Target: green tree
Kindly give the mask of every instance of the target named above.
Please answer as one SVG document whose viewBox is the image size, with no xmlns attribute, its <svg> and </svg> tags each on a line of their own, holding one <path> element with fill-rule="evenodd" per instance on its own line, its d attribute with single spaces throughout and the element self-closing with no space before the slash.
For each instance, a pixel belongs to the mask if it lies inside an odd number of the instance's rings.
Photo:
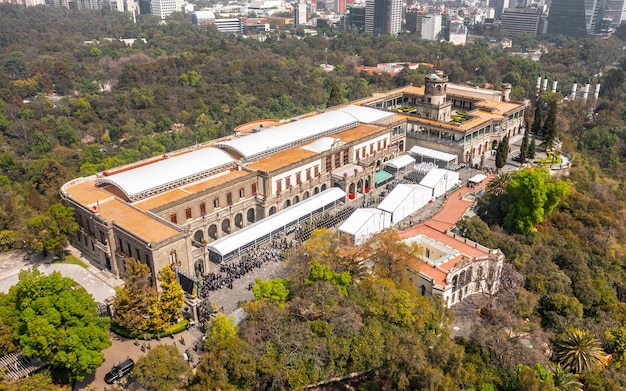
<svg viewBox="0 0 626 391">
<path fill-rule="evenodd" d="M 343 103 L 344 103 L 344 94 L 343 90 L 337 82 L 336 82 L 334 83 L 333 83 L 330 91 L 328 100 L 326 105 L 327 107 L 331 107 L 339 105 Z"/>
<path fill-rule="evenodd" d="M 149 307 L 151 303 L 151 299 L 154 295 L 154 290 L 151 286 L 150 275 L 150 271 L 147 265 L 131 257 L 126 260 L 125 267 L 125 271 L 124 286 L 116 288 L 116 296 L 114 301 L 115 311 L 114 321 L 119 325 L 134 333 L 139 334 L 148 331 L 150 324 Z"/>
<path fill-rule="evenodd" d="M 350 274 L 346 271 L 340 273 L 336 273 L 331 270 L 329 266 L 320 264 L 316 262 L 312 266 L 311 271 L 305 282 L 310 285 L 316 281 L 329 281 L 333 283 L 333 284 L 342 295 L 347 295 L 347 288 L 351 282 L 351 278 Z"/>
<path fill-rule="evenodd" d="M 181 311 L 184 304 L 184 292 L 181 286 L 176 279 L 175 271 L 168 265 L 158 272 L 157 277 L 160 283 L 160 290 L 158 296 L 159 300 L 165 319 L 169 323 L 167 324 L 177 323 L 180 318 L 182 313 Z"/>
<path fill-rule="evenodd" d="M 272 300 L 279 305 L 283 305 L 286 303 L 290 293 L 287 280 L 278 278 L 263 281 L 259 278 L 256 278 L 254 286 L 252 288 L 255 300 L 266 299 Z"/>
<path fill-rule="evenodd" d="M 557 123 L 556 124 L 558 109 L 556 100 L 552 100 L 549 105 L 549 107 L 545 123 L 543 129 L 543 136 L 545 140 L 546 144 L 546 148 L 552 148 L 554 141 L 557 137 L 558 134 Z"/>
<path fill-rule="evenodd" d="M 503 168 L 506 164 L 507 159 L 509 151 L 509 140 L 508 136 L 504 136 L 502 140 L 499 144 L 496 151 L 495 162 L 496 167 L 499 169 Z"/>
<path fill-rule="evenodd" d="M 13 327 L 23 355 L 38 357 L 48 361 L 52 367 L 65 373 L 72 380 L 81 380 L 103 363 L 102 350 L 111 345 L 108 333 L 109 319 L 105 317 L 99 317 L 93 297 L 82 288 L 76 289 L 74 281 L 55 272 L 46 277 L 35 267 L 32 271 L 24 270 L 20 272 L 19 281 L 2 300 L 3 308 L 12 310 L 16 315 Z"/>
<path fill-rule="evenodd" d="M 529 146 L 530 148 L 529 141 L 529 127 L 527 123 L 526 128 L 520 147 L 519 162 L 522 164 L 526 162 L 528 158 Z"/>
<path fill-rule="evenodd" d="M 169 391 L 179 388 L 191 374 L 190 367 L 182 355 L 175 346 L 169 345 L 159 345 L 154 348 L 146 355 L 141 357 L 137 362 L 129 379 L 131 383 L 136 383 L 144 389 L 158 391 Z"/>
<path fill-rule="evenodd" d="M 540 168 L 533 169 L 525 168 L 514 173 L 507 186 L 507 194 L 509 198 L 509 202 L 504 206 L 505 212 L 504 222 L 507 227 L 523 234 L 527 234 L 534 230 L 536 224 L 542 222 L 545 216 L 549 214 L 560 201 L 563 196 L 568 193 L 569 188 L 565 182 L 559 180 L 550 182 L 550 173 L 546 169 Z"/>
<path fill-rule="evenodd" d="M 506 193 L 506 189 L 509 183 L 512 178 L 512 172 L 501 172 L 496 175 L 489 181 L 485 187 L 485 193 L 496 196 L 500 196 Z"/>
<path fill-rule="evenodd" d="M 578 381 L 577 375 L 565 369 L 561 365 L 557 364 L 552 370 L 552 377 L 555 388 L 559 391 L 583 391 L 583 384 Z"/>
<path fill-rule="evenodd" d="M 65 207 L 61 204 L 53 204 L 46 212 L 43 216 L 36 216 L 28 220 L 28 227 L 30 236 L 28 242 L 29 247 L 36 251 L 46 254 L 52 252 L 63 256 L 63 252 L 68 243 L 69 239 L 78 229 L 78 225 L 74 218 L 74 208 Z"/>
<path fill-rule="evenodd" d="M 532 125 L 531 132 L 532 130 L 533 135 L 537 135 L 541 134 L 542 124 L 542 104 L 540 99 L 538 99 L 536 103 L 536 108 L 534 114 L 534 119 Z"/>
<path fill-rule="evenodd" d="M 535 136 L 533 136 L 529 145 L 527 153 L 527 158 L 530 160 L 534 159 L 536 154 L 536 141 Z"/>
<path fill-rule="evenodd" d="M 599 371 L 603 366 L 603 361 L 607 354 L 602 350 L 600 342 L 587 330 L 577 329 L 570 329 L 558 337 L 554 344 L 553 360 L 567 369 L 578 374 Z"/>
</svg>

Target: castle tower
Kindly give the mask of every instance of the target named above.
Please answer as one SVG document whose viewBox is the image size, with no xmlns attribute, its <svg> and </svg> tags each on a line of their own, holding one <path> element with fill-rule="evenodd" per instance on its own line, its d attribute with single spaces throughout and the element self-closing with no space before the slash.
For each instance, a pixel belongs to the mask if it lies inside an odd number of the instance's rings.
<svg viewBox="0 0 626 391">
<path fill-rule="evenodd" d="M 512 85 L 509 83 L 503 83 L 502 86 L 502 98 L 504 102 L 510 102 L 510 97 L 512 89 Z"/>
<path fill-rule="evenodd" d="M 430 114 L 428 117 L 439 121 L 448 122 L 450 121 L 450 114 L 451 102 L 446 99 L 446 95 L 448 78 L 442 71 L 438 70 L 434 73 L 425 76 L 424 102 L 428 106 L 430 106 Z"/>
</svg>

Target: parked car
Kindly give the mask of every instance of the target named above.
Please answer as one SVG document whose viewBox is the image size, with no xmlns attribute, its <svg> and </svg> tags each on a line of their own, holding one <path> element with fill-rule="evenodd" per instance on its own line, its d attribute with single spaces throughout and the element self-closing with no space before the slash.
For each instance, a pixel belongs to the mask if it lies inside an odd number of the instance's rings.
<svg viewBox="0 0 626 391">
<path fill-rule="evenodd" d="M 111 370 L 105 375 L 104 379 L 107 384 L 112 384 L 118 381 L 131 372 L 135 364 L 133 360 L 129 358 L 117 365 L 113 366 Z"/>
</svg>

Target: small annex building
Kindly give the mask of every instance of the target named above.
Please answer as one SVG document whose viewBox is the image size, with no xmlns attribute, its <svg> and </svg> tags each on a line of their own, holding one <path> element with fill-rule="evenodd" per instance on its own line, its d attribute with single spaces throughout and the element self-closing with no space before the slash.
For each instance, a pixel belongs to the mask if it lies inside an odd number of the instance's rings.
<svg viewBox="0 0 626 391">
<path fill-rule="evenodd" d="M 419 146 L 413 146 L 409 151 L 410 155 L 416 156 L 414 160 L 418 163 L 431 162 L 435 164 L 439 167 L 449 169 L 458 162 L 458 156 L 456 155 L 428 148 Z"/>
<path fill-rule="evenodd" d="M 500 278 L 505 256 L 499 249 L 491 249 L 469 240 L 450 231 L 442 232 L 427 225 L 422 225 L 410 230 L 399 234 L 406 242 L 419 244 L 422 257 L 409 266 L 411 278 L 421 294 L 441 297 L 446 307 L 451 307 L 459 303 L 469 296 L 476 294 L 493 294 L 498 291 L 500 284 Z"/>
<path fill-rule="evenodd" d="M 364 243 L 373 235 L 382 231 L 391 226 L 391 214 L 376 208 L 360 208 L 355 210 L 349 218 L 338 228 L 340 233 L 347 234 L 351 236 L 355 245 L 358 246 Z"/>
<path fill-rule="evenodd" d="M 457 188 L 460 184 L 460 176 L 458 172 L 451 171 L 444 169 L 433 169 L 428 172 L 424 178 L 420 181 L 420 185 L 430 188 L 432 190 L 431 194 L 432 198 L 436 198 L 447 193 L 450 190 Z"/>
<path fill-rule="evenodd" d="M 401 173 L 405 173 L 414 169 L 415 163 L 415 159 L 409 155 L 405 154 L 397 157 L 388 161 L 384 164 L 384 170 L 392 174 Z"/>
<path fill-rule="evenodd" d="M 391 217 L 391 223 L 394 225 L 432 201 L 432 189 L 423 185 L 415 184 L 399 184 L 388 194 L 378 206 L 379 210 L 390 213 Z"/>
</svg>

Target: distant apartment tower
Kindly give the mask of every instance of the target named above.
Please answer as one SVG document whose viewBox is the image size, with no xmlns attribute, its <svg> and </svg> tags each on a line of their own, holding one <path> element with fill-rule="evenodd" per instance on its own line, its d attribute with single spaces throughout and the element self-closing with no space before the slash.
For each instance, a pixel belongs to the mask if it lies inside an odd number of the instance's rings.
<svg viewBox="0 0 626 391">
<path fill-rule="evenodd" d="M 509 8 L 511 9 L 506 9 L 502 15 L 501 26 L 501 31 L 510 36 L 518 34 L 526 34 L 534 37 L 537 35 L 541 16 L 540 11 L 536 8 Z"/>
<path fill-rule="evenodd" d="M 626 4 L 626 0 L 604 0 L 604 18 L 608 20 L 610 24 L 610 27 L 617 28 L 625 18 Z"/>
<path fill-rule="evenodd" d="M 405 15 L 405 30 L 413 34 L 417 34 L 421 36 L 422 22 L 423 17 L 425 13 L 414 10 L 408 10 Z"/>
<path fill-rule="evenodd" d="M 353 29 L 360 31 L 365 31 L 366 9 L 365 7 L 357 5 L 352 6 L 348 7 L 348 25 Z"/>
<path fill-rule="evenodd" d="M 295 5 L 294 10 L 295 16 L 294 14 L 295 19 L 294 23 L 296 28 L 306 24 L 307 22 L 307 5 L 305 0 L 299 0 Z"/>
<path fill-rule="evenodd" d="M 560 34 L 572 37 L 582 37 L 588 34 L 592 34 L 596 32 L 596 24 L 601 15 L 601 4 L 602 0 L 553 0 L 549 9 L 548 26 L 548 34 Z"/>
<path fill-rule="evenodd" d="M 439 14 L 431 14 L 429 15 L 425 15 L 422 19 L 422 24 L 421 35 L 422 39 L 429 40 L 438 40 L 442 31 L 442 16 Z"/>
<path fill-rule="evenodd" d="M 345 14 L 347 8 L 347 4 L 346 0 L 334 0 L 334 9 L 336 13 L 341 14 Z"/>
<path fill-rule="evenodd" d="M 403 5 L 402 0 L 367 0 L 366 3 L 365 26 L 365 32 L 377 35 L 380 34 L 397 34 L 401 31 L 402 25 L 402 15 Z"/>
<path fill-rule="evenodd" d="M 488 4 L 489 8 L 493 8 L 494 10 L 494 19 L 497 20 L 501 20 L 502 15 L 505 9 L 509 8 L 509 6 L 510 0 L 489 0 Z"/>
<path fill-rule="evenodd" d="M 152 15 L 158 16 L 162 19 L 164 19 L 170 15 L 177 10 L 176 0 L 151 0 L 151 11 Z"/>
</svg>

